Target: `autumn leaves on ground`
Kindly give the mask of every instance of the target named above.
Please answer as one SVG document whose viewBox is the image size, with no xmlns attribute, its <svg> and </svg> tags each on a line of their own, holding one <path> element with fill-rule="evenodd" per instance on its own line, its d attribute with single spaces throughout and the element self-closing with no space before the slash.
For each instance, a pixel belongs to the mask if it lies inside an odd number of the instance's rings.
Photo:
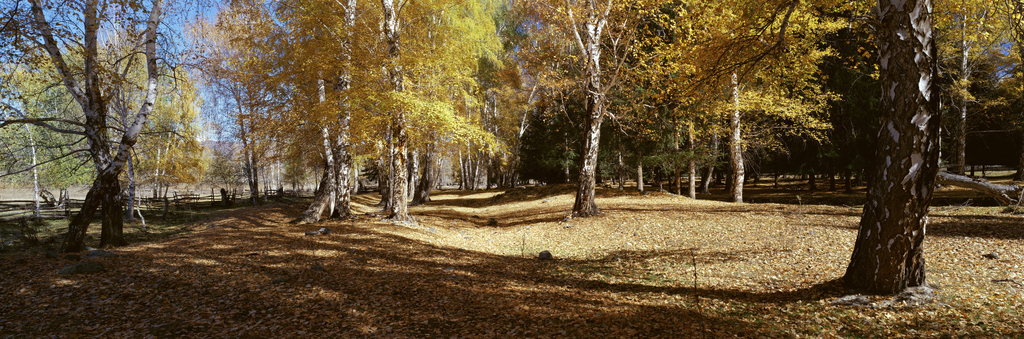
<svg viewBox="0 0 1024 339">
<path fill-rule="evenodd" d="M 184 227 L 189 230 L 171 238 L 112 249 L 117 257 L 81 260 L 101 262 L 104 272 L 61 276 L 56 271 L 77 261 L 63 257 L 52 259 L 31 251 L 2 257 L 0 285 L 0 337 L 403 337 L 407 338 L 450 337 L 604 337 L 611 338 L 907 336 L 1024 337 L 1024 228 L 1021 217 L 1005 213 L 1001 207 L 933 207 L 927 242 L 928 281 L 939 288 L 939 303 L 915 308 L 876 308 L 835 303 L 844 294 L 836 279 L 842 276 L 852 248 L 861 208 L 823 205 L 736 204 L 690 199 L 668 194 L 598 189 L 603 216 L 563 221 L 572 204 L 571 187 L 526 187 L 506 192 L 438 192 L 430 204 L 411 208 L 416 225 L 392 224 L 374 217 L 377 195 L 355 196 L 357 219 L 304 225 L 289 224 L 305 206 L 301 200 L 233 210 Z M 537 260 L 541 250 L 551 251 L 555 260 Z M 331 228 L 331 234 L 305 235 L 321 228 Z"/>
</svg>

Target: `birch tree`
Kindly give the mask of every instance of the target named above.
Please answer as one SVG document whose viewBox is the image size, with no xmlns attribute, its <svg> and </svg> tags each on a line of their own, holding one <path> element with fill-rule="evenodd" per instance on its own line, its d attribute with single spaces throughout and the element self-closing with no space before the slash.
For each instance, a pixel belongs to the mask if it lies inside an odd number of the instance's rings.
<svg viewBox="0 0 1024 339">
<path fill-rule="evenodd" d="M 938 130 L 940 125 L 938 90 L 934 81 L 938 75 L 932 0 L 880 1 L 876 4 L 876 35 L 878 40 L 882 94 L 880 121 L 874 168 L 869 169 L 870 181 L 867 198 L 851 260 L 844 277 L 844 284 L 848 289 L 877 294 L 896 294 L 907 288 L 926 285 L 926 281 L 923 243 L 928 210 L 938 169 Z"/>
<path fill-rule="evenodd" d="M 949 96 L 947 101 L 958 113 L 952 115 L 952 127 L 948 128 L 951 137 L 948 157 L 949 161 L 948 171 L 955 174 L 963 174 L 966 160 L 966 141 L 968 129 L 968 119 L 971 106 L 978 101 L 970 91 L 979 65 L 990 55 L 1000 53 L 1007 39 L 1005 26 L 1009 22 L 1001 17 L 1005 15 L 999 6 L 994 6 L 989 1 L 961 0 L 959 1 L 940 1 L 936 3 L 936 36 L 939 54 L 941 72 L 948 77 L 954 77 L 945 89 Z"/>
<path fill-rule="evenodd" d="M 96 176 L 80 211 L 70 222 L 68 234 L 62 245 L 65 252 L 76 252 L 82 250 L 86 232 L 95 210 L 101 208 L 103 212 L 103 224 L 100 245 L 124 245 L 122 219 L 121 188 L 118 178 L 153 107 L 157 92 L 159 71 L 158 67 L 157 34 L 164 15 L 164 4 L 162 0 L 154 0 L 148 8 L 134 4 L 89 0 L 77 5 L 44 3 L 32 0 L 28 9 L 20 18 L 25 21 L 21 27 L 26 27 L 20 34 L 31 43 L 16 48 L 41 47 L 46 53 L 44 61 L 53 67 L 56 77 L 81 109 L 84 116 L 84 123 L 67 122 L 81 129 L 60 131 L 82 135 L 88 141 L 90 157 Z M 107 126 L 109 93 L 106 89 L 117 75 L 109 73 L 102 64 L 100 29 L 106 23 L 126 28 L 138 40 L 132 52 L 145 55 L 146 80 L 142 90 L 145 94 L 129 126 L 122 132 L 116 144 L 112 144 Z M 80 61 L 66 57 L 72 48 L 82 55 Z M 27 123 L 53 127 L 44 121 L 23 121 Z M 124 15 L 109 16 L 102 10 L 113 10 Z M 76 13 L 70 16 L 62 16 L 55 13 Z"/>
</svg>

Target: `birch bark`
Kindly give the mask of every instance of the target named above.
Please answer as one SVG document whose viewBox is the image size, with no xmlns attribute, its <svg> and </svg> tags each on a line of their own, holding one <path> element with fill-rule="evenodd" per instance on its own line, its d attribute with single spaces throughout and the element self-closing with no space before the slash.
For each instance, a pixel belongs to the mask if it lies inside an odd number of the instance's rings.
<svg viewBox="0 0 1024 339">
<path fill-rule="evenodd" d="M 584 120 L 583 146 L 578 184 L 574 205 L 570 217 L 585 217 L 600 214 L 595 199 L 596 173 L 601 125 L 605 116 L 605 103 L 604 84 L 602 80 L 601 57 L 601 41 L 610 10 L 613 4 L 610 0 L 605 8 L 601 9 L 597 0 L 588 0 L 585 5 L 585 16 L 582 23 L 577 24 L 571 8 L 568 12 L 576 42 L 583 55 L 584 69 L 587 110 Z"/>
<path fill-rule="evenodd" d="M 62 247 L 64 252 L 78 252 L 84 247 L 85 234 L 96 209 L 104 204 L 104 227 L 101 237 L 101 245 L 123 245 L 127 243 L 122 234 L 119 176 L 141 131 L 151 112 L 157 95 L 158 77 L 156 46 L 157 30 L 163 17 L 163 0 L 154 0 L 147 20 L 142 45 L 147 67 L 147 78 L 144 98 L 132 124 L 122 134 L 116 153 L 111 157 L 106 125 L 107 112 L 106 101 L 102 88 L 101 68 L 98 64 L 98 45 L 97 41 L 101 15 L 99 0 L 87 0 L 82 4 L 84 64 L 81 79 L 66 62 L 39 0 L 30 1 L 34 29 L 43 39 L 43 47 L 60 75 L 65 86 L 81 107 L 86 118 L 84 131 L 89 143 L 89 151 L 97 171 L 97 175 L 81 209 L 69 224 L 69 230 Z"/>
<path fill-rule="evenodd" d="M 738 77 L 735 71 L 732 75 L 732 93 L 734 108 L 730 115 L 730 122 L 731 132 L 729 142 L 729 153 L 733 171 L 730 190 L 730 201 L 738 203 L 743 203 L 743 185 L 745 173 L 743 158 L 741 118 Z"/>
<path fill-rule="evenodd" d="M 848 289 L 875 294 L 896 294 L 908 287 L 925 285 L 925 266 L 923 248 L 928 207 L 931 200 L 938 167 L 939 92 L 933 81 L 938 75 L 934 38 L 931 0 L 910 0 L 903 2 L 880 0 L 876 7 L 879 23 L 877 34 L 879 44 L 882 96 L 880 118 L 881 125 L 875 157 L 875 167 L 870 170 L 871 180 L 854 250 L 844 278 L 844 284 Z"/>
<path fill-rule="evenodd" d="M 406 128 L 407 123 L 404 109 L 399 108 L 392 111 L 392 133 L 394 149 L 392 153 L 392 165 L 393 177 L 391 181 L 392 190 L 389 192 L 393 200 L 389 218 L 394 221 L 405 222 L 411 222 L 412 220 L 408 213 L 408 185 L 406 164 L 407 160 L 406 150 L 408 139 Z M 384 38 L 388 49 L 388 76 L 393 91 L 398 92 L 404 92 L 404 77 L 402 67 L 400 63 L 401 52 L 400 47 L 400 23 L 395 0 L 381 0 L 383 11 L 382 25 Z"/>
</svg>

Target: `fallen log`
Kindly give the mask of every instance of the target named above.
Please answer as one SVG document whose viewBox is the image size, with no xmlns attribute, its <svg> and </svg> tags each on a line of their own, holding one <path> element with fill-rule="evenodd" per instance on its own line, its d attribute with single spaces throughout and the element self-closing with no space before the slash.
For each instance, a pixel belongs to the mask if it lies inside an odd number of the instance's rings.
<svg viewBox="0 0 1024 339">
<path fill-rule="evenodd" d="M 999 201 L 1004 206 L 1018 203 L 1019 196 L 1021 195 L 1022 187 L 1015 185 L 1006 185 L 994 184 L 982 178 L 976 178 L 944 172 L 938 172 L 936 179 L 936 184 L 955 186 L 971 189 L 993 197 Z"/>
</svg>

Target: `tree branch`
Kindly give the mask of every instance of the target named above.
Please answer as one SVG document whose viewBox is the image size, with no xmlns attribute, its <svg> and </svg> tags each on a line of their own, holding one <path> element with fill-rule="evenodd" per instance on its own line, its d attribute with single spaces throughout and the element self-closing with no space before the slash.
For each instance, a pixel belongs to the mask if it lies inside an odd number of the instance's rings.
<svg viewBox="0 0 1024 339">
<path fill-rule="evenodd" d="M 1022 187 L 1015 185 L 1004 185 L 994 184 L 982 178 L 971 178 L 966 176 L 954 174 L 946 172 L 938 172 L 936 179 L 936 183 L 946 185 L 961 187 L 971 189 L 988 195 L 998 200 L 1000 204 L 1005 206 L 1019 202 L 1015 198 L 1022 189 Z"/>
</svg>

